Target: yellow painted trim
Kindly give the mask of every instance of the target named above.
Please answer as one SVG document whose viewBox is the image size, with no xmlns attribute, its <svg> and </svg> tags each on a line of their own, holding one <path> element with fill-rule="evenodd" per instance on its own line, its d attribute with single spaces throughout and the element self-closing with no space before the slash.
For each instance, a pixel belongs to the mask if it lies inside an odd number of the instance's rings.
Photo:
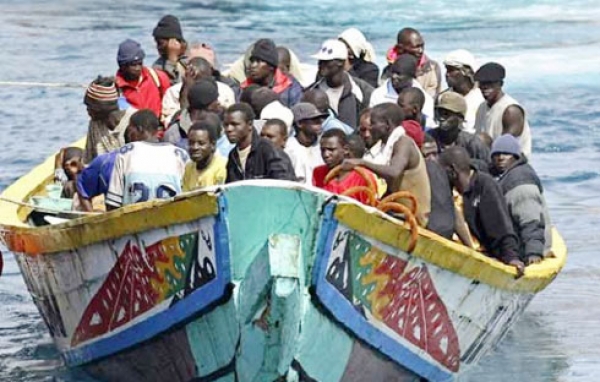
<svg viewBox="0 0 600 382">
<path fill-rule="evenodd" d="M 553 231 L 553 251 L 556 257 L 545 259 L 542 263 L 533 265 L 526 268 L 525 275 L 519 279 L 515 279 L 516 273 L 515 269 L 469 248 L 441 237 L 424 229 L 419 229 L 419 238 L 415 249 L 412 255 L 425 261 L 470 279 L 476 280 L 500 289 L 517 292 L 527 292 L 534 293 L 544 289 L 558 274 L 566 262 L 567 250 L 564 241 L 555 228 Z M 367 236 L 405 251 L 409 236 L 409 230 L 404 225 L 396 224 L 394 220 L 377 211 L 369 211 L 353 203 L 340 203 L 335 210 L 335 216 L 340 223 Z"/>
</svg>

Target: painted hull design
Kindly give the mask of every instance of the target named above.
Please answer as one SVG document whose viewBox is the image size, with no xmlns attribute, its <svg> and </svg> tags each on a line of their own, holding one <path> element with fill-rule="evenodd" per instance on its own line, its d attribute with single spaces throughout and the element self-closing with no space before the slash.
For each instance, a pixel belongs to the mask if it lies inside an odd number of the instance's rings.
<svg viewBox="0 0 600 382">
<path fill-rule="evenodd" d="M 29 211 L 0 203 L 2 240 L 16 256 L 26 284 L 67 365 L 84 368 L 99 379 L 110 381 L 416 381 L 422 378 L 433 381 L 452 381 L 501 339 L 535 294 L 549 284 L 564 265 L 567 250 L 556 232 L 554 257 L 527 269 L 526 275 L 516 281 L 513 269 L 422 229 L 413 253 L 406 253 L 409 230 L 400 222 L 347 199 L 337 200 L 318 190 L 287 182 L 264 181 L 235 184 L 217 191 L 189 193 L 168 201 L 157 201 L 128 207 L 99 216 L 81 218 L 53 226 L 33 228 L 23 222 Z M 37 169 L 6 190 L 4 196 L 24 200 L 38 191 L 50 173 Z"/>
</svg>

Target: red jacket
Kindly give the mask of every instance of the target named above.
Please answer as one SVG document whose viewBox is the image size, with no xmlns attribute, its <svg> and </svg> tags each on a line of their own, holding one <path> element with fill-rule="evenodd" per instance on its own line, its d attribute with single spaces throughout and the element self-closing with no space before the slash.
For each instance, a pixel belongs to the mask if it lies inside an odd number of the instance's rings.
<svg viewBox="0 0 600 382">
<path fill-rule="evenodd" d="M 336 194 L 341 194 L 351 188 L 358 186 L 363 186 L 368 187 L 369 185 L 358 172 L 353 170 L 345 176 L 343 180 L 334 179 L 330 180 L 327 184 L 323 183 L 329 171 L 328 165 L 322 165 L 317 167 L 313 171 L 313 185 Z M 353 198 L 364 204 L 369 204 L 369 196 L 364 192 L 360 192 L 350 196 Z M 368 175 L 367 175 L 370 179 L 372 184 L 377 185 L 376 178 L 372 172 L 363 168 Z"/>
<path fill-rule="evenodd" d="M 156 74 L 156 80 L 151 74 L 149 68 L 143 66 L 140 78 L 136 81 L 129 81 L 124 78 L 119 70 L 117 73 L 115 82 L 117 87 L 131 106 L 137 109 L 149 109 L 153 111 L 157 117 L 161 117 L 162 103 L 163 95 L 170 86 L 170 82 L 167 74 L 160 70 L 153 70 Z"/>
<path fill-rule="evenodd" d="M 421 148 L 424 141 L 424 132 L 421 126 L 418 122 L 411 120 L 404 120 L 402 123 L 402 127 L 405 129 L 406 135 L 413 139 L 419 148 Z"/>
</svg>

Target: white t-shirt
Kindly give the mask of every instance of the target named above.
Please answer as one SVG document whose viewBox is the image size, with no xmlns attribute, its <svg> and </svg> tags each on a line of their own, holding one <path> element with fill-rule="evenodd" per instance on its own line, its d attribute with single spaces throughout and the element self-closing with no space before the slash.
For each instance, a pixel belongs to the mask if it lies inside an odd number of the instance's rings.
<svg viewBox="0 0 600 382">
<path fill-rule="evenodd" d="M 291 159 L 295 174 L 299 182 L 312 185 L 312 177 L 314 168 L 323 164 L 320 148 L 318 141 L 313 145 L 308 147 L 301 145 L 298 141 L 296 137 L 289 137 L 286 143 L 285 151 Z"/>
<path fill-rule="evenodd" d="M 189 157 L 184 150 L 168 143 L 134 142 L 121 147 L 116 157 L 106 197 L 106 204 L 115 207 L 156 199 L 169 198 L 181 193 L 182 187 L 182 180 Z"/>
<path fill-rule="evenodd" d="M 476 117 L 479 106 L 485 101 L 481 92 L 479 88 L 476 86 L 471 89 L 471 91 L 464 97 L 467 105 L 467 111 L 464 122 L 463 126 L 463 130 L 470 133 L 474 134 L 476 133 L 475 126 Z"/>
<path fill-rule="evenodd" d="M 343 85 L 333 88 L 327 85 L 326 81 L 322 81 L 319 86 L 327 95 L 329 100 L 330 106 L 337 114 L 338 112 L 339 103 L 343 90 Z"/>
</svg>

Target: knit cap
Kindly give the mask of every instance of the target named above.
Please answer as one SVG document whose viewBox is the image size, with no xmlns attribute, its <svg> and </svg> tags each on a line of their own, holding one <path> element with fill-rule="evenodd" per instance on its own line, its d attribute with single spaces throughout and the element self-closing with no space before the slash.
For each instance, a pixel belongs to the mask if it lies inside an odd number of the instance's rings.
<svg viewBox="0 0 600 382">
<path fill-rule="evenodd" d="M 105 103 L 116 103 L 119 97 L 119 95 L 114 82 L 107 82 L 103 84 L 97 83 L 97 79 L 89 85 L 86 91 L 85 95 L 85 99 Z"/>
<path fill-rule="evenodd" d="M 188 95 L 188 99 L 189 107 L 194 110 L 204 110 L 211 104 L 217 100 L 219 95 L 217 86 L 215 81 L 211 79 L 205 78 L 195 83 L 190 89 Z"/>
<path fill-rule="evenodd" d="M 272 40 L 268 39 L 260 39 L 255 43 L 250 56 L 250 59 L 254 58 L 265 62 L 271 66 L 278 67 L 279 59 L 275 44 Z"/>
<path fill-rule="evenodd" d="M 167 39 L 174 38 L 178 40 L 183 41 L 184 40 L 181 27 L 180 22 L 178 18 L 172 15 L 167 15 L 162 17 L 153 31 L 153 37 L 156 39 Z"/>
<path fill-rule="evenodd" d="M 521 156 L 521 151 L 520 144 L 517 138 L 510 134 L 504 134 L 494 140 L 491 151 L 491 156 L 498 154 L 511 154 L 518 158 Z"/>
<path fill-rule="evenodd" d="M 131 39 L 127 39 L 120 44 L 118 49 L 117 60 L 119 67 L 137 61 L 141 61 L 145 58 L 145 54 L 141 46 L 138 42 Z"/>
</svg>

